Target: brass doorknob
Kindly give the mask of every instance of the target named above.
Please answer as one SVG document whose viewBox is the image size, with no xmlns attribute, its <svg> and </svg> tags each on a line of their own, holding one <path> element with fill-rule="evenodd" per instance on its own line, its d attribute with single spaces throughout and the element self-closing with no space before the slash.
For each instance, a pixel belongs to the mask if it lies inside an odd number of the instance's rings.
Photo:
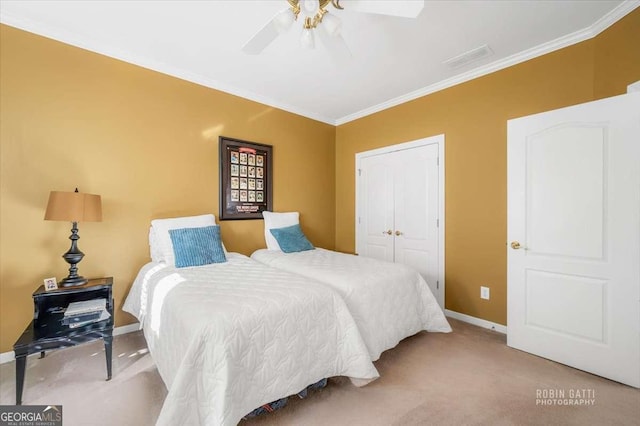
<svg viewBox="0 0 640 426">
<path fill-rule="evenodd" d="M 403 233 L 397 230 L 395 232 L 396 237 L 397 236 L 403 235 L 401 234 Z"/>
<path fill-rule="evenodd" d="M 516 250 L 521 248 L 521 244 L 517 241 L 513 241 L 512 243 L 511 241 L 511 245 L 510 243 L 512 249 L 516 249 Z"/>
<path fill-rule="evenodd" d="M 392 235 L 392 230 L 388 229 L 390 230 L 384 231 L 382 231 L 383 234 Z"/>
</svg>

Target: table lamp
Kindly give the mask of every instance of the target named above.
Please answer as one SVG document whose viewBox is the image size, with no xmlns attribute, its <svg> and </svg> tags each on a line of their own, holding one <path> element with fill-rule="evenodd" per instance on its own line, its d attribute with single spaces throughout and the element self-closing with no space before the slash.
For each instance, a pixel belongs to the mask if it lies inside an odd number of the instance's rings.
<svg viewBox="0 0 640 426">
<path fill-rule="evenodd" d="M 79 240 L 77 223 L 86 221 L 91 222 L 102 222 L 101 196 L 99 195 L 80 193 L 76 187 L 75 192 L 71 192 L 51 191 L 50 194 L 44 219 L 48 220 L 72 222 L 71 236 L 69 238 L 71 241 L 71 248 L 62 256 L 70 266 L 68 276 L 62 280 L 60 284 L 64 287 L 69 287 L 83 285 L 89 281 L 83 277 L 78 275 L 78 270 L 77 265 L 85 255 L 77 248 L 77 240 Z"/>
</svg>

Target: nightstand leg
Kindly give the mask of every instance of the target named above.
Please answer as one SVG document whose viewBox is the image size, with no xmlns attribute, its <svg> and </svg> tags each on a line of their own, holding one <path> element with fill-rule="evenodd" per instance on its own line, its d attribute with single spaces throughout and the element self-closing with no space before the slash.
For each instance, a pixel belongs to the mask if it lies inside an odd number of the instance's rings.
<svg viewBox="0 0 640 426">
<path fill-rule="evenodd" d="M 16 364 L 16 405 L 22 405 L 22 400 L 23 388 L 25 375 L 26 361 L 26 355 L 22 355 L 15 358 Z"/>
<path fill-rule="evenodd" d="M 107 368 L 107 381 L 111 379 L 112 377 L 112 345 L 113 337 L 111 336 L 105 336 L 104 338 L 105 352 Z"/>
</svg>

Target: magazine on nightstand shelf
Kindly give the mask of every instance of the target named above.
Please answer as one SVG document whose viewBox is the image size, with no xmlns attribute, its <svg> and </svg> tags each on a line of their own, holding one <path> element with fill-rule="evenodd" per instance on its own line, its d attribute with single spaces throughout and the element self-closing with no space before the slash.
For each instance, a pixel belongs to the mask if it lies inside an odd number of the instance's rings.
<svg viewBox="0 0 640 426">
<path fill-rule="evenodd" d="M 69 304 L 65 312 L 64 316 L 72 316 L 76 315 L 103 311 L 106 307 L 106 298 L 99 298 L 83 301 L 77 302 L 73 302 Z"/>
<path fill-rule="evenodd" d="M 111 316 L 106 309 L 106 299 L 102 298 L 70 303 L 66 309 L 63 317 L 62 324 L 67 325 L 71 328 L 76 328 L 96 322 L 103 321 L 107 319 Z"/>
<path fill-rule="evenodd" d="M 96 318 L 98 319 L 84 321 L 82 322 L 78 322 L 70 323 L 69 326 L 70 329 L 81 327 L 87 325 L 91 323 L 103 321 L 107 319 L 111 316 L 107 310 L 105 310 L 100 313 L 100 317 Z"/>
</svg>

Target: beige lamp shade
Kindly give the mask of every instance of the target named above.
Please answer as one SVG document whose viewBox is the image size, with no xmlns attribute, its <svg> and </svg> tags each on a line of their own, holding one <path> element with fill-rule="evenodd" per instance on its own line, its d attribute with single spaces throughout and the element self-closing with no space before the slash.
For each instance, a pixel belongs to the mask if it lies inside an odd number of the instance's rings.
<svg viewBox="0 0 640 426">
<path fill-rule="evenodd" d="M 101 196 L 97 195 L 75 192 L 71 192 L 51 191 L 50 194 L 44 220 L 75 222 L 102 222 Z"/>
</svg>

